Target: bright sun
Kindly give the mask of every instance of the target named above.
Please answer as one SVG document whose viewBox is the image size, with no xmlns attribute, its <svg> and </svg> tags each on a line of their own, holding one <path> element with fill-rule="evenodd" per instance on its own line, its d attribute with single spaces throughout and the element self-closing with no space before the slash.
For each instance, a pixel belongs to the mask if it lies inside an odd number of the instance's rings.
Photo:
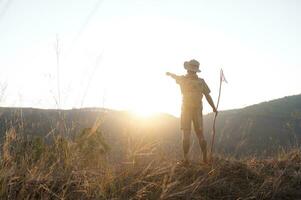
<svg viewBox="0 0 301 200">
<path fill-rule="evenodd" d="M 138 97 L 132 99 L 129 110 L 135 115 L 139 117 L 151 117 L 159 113 L 169 113 L 175 116 L 178 116 L 178 112 L 180 108 L 181 97 L 178 91 L 172 92 L 165 92 L 169 90 L 168 89 L 157 87 L 153 87 L 148 90 L 148 92 L 141 92 Z M 137 90 L 143 91 L 144 86 L 143 85 Z M 162 85 L 164 85 L 163 82 Z M 148 81 L 151 82 L 153 81 Z"/>
<path fill-rule="evenodd" d="M 153 107 L 148 107 L 144 108 L 139 108 L 141 109 L 137 108 L 130 111 L 135 115 L 139 117 L 150 117 L 156 114 L 157 113 L 159 113 L 153 109 L 151 108 Z"/>
</svg>

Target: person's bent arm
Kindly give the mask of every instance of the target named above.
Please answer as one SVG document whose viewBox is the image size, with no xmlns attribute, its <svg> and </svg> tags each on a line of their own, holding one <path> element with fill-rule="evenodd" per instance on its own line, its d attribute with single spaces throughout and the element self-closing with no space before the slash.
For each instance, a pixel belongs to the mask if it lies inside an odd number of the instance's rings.
<svg viewBox="0 0 301 200">
<path fill-rule="evenodd" d="M 218 112 L 215 106 L 211 96 L 210 94 L 205 94 L 206 99 L 208 103 L 209 103 L 213 110 L 213 113 L 214 111 L 217 115 Z"/>
</svg>

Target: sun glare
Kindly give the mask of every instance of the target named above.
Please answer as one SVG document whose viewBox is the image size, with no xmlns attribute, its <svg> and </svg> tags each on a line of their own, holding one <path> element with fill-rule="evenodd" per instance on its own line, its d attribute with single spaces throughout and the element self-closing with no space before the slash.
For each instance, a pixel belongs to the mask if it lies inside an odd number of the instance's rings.
<svg viewBox="0 0 301 200">
<path fill-rule="evenodd" d="M 142 118 L 146 118 L 154 116 L 157 112 L 148 108 L 143 108 L 145 109 L 133 109 L 131 112 L 136 116 Z"/>
</svg>

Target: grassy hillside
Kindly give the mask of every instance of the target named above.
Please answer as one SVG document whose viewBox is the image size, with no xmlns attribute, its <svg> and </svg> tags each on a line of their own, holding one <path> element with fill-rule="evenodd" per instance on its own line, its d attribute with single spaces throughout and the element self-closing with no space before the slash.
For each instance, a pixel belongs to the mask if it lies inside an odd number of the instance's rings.
<svg viewBox="0 0 301 200">
<path fill-rule="evenodd" d="M 208 199 L 301 199 L 301 151 L 299 146 L 300 142 L 300 96 L 293 96 L 240 109 L 221 112 L 218 119 L 217 140 L 217 147 L 219 154 L 215 154 L 211 163 L 207 165 L 201 164 L 199 148 L 192 148 L 192 164 L 184 165 L 178 162 L 181 158 L 181 136 L 179 128 L 179 119 L 165 114 L 160 114 L 151 118 L 139 118 L 126 112 L 98 109 L 50 110 L 7 108 L 0 108 L 1 149 L 0 158 L 0 199 Z M 212 118 L 212 114 L 205 117 L 207 138 Z M 198 147 L 197 142 L 192 147 Z"/>
<path fill-rule="evenodd" d="M 193 163 L 189 165 L 178 164 L 175 160 L 170 159 L 169 155 L 163 155 L 157 150 L 152 151 L 145 146 L 139 148 L 143 154 L 132 156 L 130 149 L 127 149 L 128 155 L 117 164 L 108 163 L 109 150 L 99 132 L 94 132 L 90 130 L 85 131 L 73 140 L 67 140 L 58 136 L 54 138 L 54 143 L 46 144 L 39 140 L 28 140 L 19 138 L 12 128 L 7 134 L 2 150 L 0 165 L 0 180 L 1 186 L 0 199 L 137 199 L 267 199 L 301 199 L 301 152 L 299 148 L 283 154 L 267 159 L 250 158 L 245 160 L 240 160 L 216 156 L 211 164 L 205 166 L 198 163 Z"/>
</svg>

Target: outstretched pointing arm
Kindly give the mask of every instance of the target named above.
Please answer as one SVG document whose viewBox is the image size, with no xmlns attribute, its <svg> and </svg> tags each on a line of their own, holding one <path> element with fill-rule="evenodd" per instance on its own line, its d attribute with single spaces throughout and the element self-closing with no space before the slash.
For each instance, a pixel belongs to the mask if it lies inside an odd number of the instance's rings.
<svg viewBox="0 0 301 200">
<path fill-rule="evenodd" d="M 171 77 L 176 80 L 181 76 L 179 76 L 169 72 L 166 72 L 166 75 Z"/>
</svg>

